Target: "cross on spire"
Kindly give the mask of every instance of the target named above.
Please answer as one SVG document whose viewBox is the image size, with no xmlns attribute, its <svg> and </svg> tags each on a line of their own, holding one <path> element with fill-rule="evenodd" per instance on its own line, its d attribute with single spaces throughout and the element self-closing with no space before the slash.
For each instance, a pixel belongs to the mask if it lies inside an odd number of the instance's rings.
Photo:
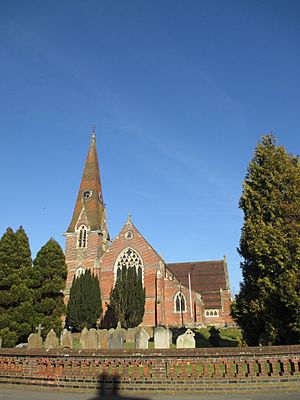
<svg viewBox="0 0 300 400">
<path fill-rule="evenodd" d="M 94 139 L 95 136 L 95 132 L 96 126 L 94 123 L 92 126 L 92 136 Z"/>
<path fill-rule="evenodd" d="M 132 214 L 130 213 L 128 213 L 127 222 L 126 223 L 127 225 L 131 225 L 132 223 L 131 222 Z"/>
</svg>

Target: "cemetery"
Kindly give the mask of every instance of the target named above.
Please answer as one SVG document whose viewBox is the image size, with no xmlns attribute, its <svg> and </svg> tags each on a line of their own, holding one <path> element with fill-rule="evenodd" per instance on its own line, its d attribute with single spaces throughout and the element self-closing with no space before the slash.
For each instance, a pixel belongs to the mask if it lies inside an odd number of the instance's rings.
<svg viewBox="0 0 300 400">
<path fill-rule="evenodd" d="M 147 330 L 142 327 L 123 329 L 119 324 L 116 329 L 83 329 L 81 333 L 72 333 L 65 329 L 58 338 L 54 331 L 50 330 L 43 341 L 41 334 L 43 328 L 39 327 L 38 332 L 29 335 L 26 347 L 18 348 L 0 348 L 0 384 L 19 385 L 32 385 L 42 387 L 51 387 L 61 390 L 95 391 L 103 380 L 112 387 L 117 382 L 121 392 L 177 391 L 190 392 L 200 391 L 211 392 L 226 392 L 243 390 L 295 390 L 299 387 L 300 377 L 300 345 L 282 346 L 196 348 L 195 333 L 190 328 L 175 331 L 161 326 Z"/>
</svg>

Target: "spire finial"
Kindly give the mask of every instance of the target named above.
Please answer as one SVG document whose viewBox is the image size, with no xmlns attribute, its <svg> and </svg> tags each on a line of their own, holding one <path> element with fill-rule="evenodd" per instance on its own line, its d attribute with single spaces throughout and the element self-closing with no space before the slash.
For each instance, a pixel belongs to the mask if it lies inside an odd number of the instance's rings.
<svg viewBox="0 0 300 400">
<path fill-rule="evenodd" d="M 130 213 L 128 213 L 127 221 L 126 224 L 131 225 L 132 223 L 131 222 L 132 214 Z"/>
<path fill-rule="evenodd" d="M 94 123 L 92 126 L 92 138 L 95 138 L 95 132 L 96 126 Z"/>
</svg>

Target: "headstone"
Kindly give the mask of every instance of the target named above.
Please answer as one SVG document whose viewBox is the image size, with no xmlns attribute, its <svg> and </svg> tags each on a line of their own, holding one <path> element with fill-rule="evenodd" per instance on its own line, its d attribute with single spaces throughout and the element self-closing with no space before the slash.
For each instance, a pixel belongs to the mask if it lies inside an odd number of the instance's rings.
<svg viewBox="0 0 300 400">
<path fill-rule="evenodd" d="M 124 345 L 124 335 L 121 329 L 115 329 L 117 330 L 111 329 L 107 332 L 109 333 L 108 340 L 108 349 L 123 349 Z"/>
<path fill-rule="evenodd" d="M 73 340 L 72 333 L 66 329 L 64 329 L 61 334 L 60 341 L 60 343 L 62 348 L 67 348 L 72 349 L 73 347 Z"/>
<path fill-rule="evenodd" d="M 88 329 L 85 327 L 84 327 L 81 332 L 80 339 L 80 345 L 81 349 L 87 348 L 85 346 L 85 345 L 88 333 Z"/>
<path fill-rule="evenodd" d="M 169 329 L 159 326 L 160 327 L 156 327 L 154 331 L 154 345 L 155 349 L 159 349 L 170 348 L 170 344 L 172 343 L 172 333 Z"/>
<path fill-rule="evenodd" d="M 134 343 L 135 341 L 135 336 L 137 332 L 137 329 L 135 328 L 128 328 L 126 332 L 126 342 L 129 343 Z"/>
<path fill-rule="evenodd" d="M 82 333 L 80 341 L 81 345 L 81 349 L 98 349 L 98 337 L 97 330 L 93 328 L 88 331 L 83 333 L 83 330 Z"/>
<path fill-rule="evenodd" d="M 135 338 L 135 348 L 138 349 L 148 349 L 149 341 L 150 336 L 144 328 L 142 328 L 136 333 Z"/>
<path fill-rule="evenodd" d="M 41 336 L 37 333 L 33 333 L 29 335 L 28 340 L 28 349 L 38 349 L 43 347 L 43 342 Z"/>
<path fill-rule="evenodd" d="M 45 328 L 41 326 L 43 325 L 39 324 L 37 328 L 36 326 L 37 333 L 41 336 L 42 332 L 42 330 Z"/>
<path fill-rule="evenodd" d="M 101 329 L 99 330 L 98 331 L 98 345 L 100 349 L 108 349 L 108 331 L 105 329 Z"/>
<path fill-rule="evenodd" d="M 117 331 L 121 334 L 122 334 L 124 341 L 126 338 L 126 329 L 125 329 L 121 327 L 121 323 L 119 322 L 118 322 L 116 330 Z"/>
<path fill-rule="evenodd" d="M 176 342 L 176 348 L 195 348 L 195 337 L 194 339 L 195 334 L 192 330 L 188 329 L 187 330 L 187 331 L 181 335 L 178 336 Z"/>
<path fill-rule="evenodd" d="M 52 328 L 48 333 L 46 339 L 45 338 L 45 343 L 44 347 L 48 349 L 54 348 L 58 348 L 59 346 L 59 341 L 55 332 Z"/>
</svg>

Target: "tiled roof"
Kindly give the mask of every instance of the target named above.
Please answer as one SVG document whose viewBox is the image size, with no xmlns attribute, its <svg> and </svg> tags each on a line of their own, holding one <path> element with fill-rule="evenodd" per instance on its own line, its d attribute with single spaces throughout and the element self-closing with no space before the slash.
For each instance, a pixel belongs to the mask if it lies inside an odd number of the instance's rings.
<svg viewBox="0 0 300 400">
<path fill-rule="evenodd" d="M 221 308 L 222 304 L 221 303 L 221 297 L 220 290 L 216 291 L 210 292 L 204 292 L 206 291 L 201 292 L 201 296 L 204 304 L 205 309 Z"/>
<path fill-rule="evenodd" d="M 229 289 L 228 274 L 226 260 L 220 260 L 197 262 L 191 262 L 171 263 L 167 264 L 167 267 L 185 287 L 189 287 L 189 272 L 191 279 L 191 289 L 200 293 L 204 302 L 206 308 L 219 308 L 221 305 L 221 300 L 220 289 Z"/>
<path fill-rule="evenodd" d="M 106 230 L 105 211 L 102 192 L 96 145 L 95 135 L 93 133 L 90 145 L 85 165 L 77 198 L 75 207 L 71 222 L 68 228 L 67 232 L 74 232 L 81 211 L 84 205 L 88 223 L 91 230 L 95 230 L 102 229 Z M 83 192 L 91 192 L 91 197 L 87 199 L 84 199 Z"/>
</svg>

